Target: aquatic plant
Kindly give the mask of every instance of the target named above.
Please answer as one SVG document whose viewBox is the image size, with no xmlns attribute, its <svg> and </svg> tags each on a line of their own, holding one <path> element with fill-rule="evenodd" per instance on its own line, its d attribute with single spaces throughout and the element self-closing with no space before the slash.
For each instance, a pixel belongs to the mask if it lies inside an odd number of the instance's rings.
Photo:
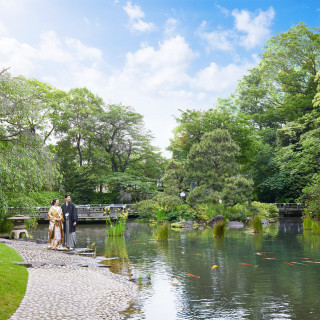
<svg viewBox="0 0 320 320">
<path fill-rule="evenodd" d="M 160 240 L 164 241 L 168 240 L 170 233 L 170 224 L 168 222 L 164 222 L 163 224 L 158 227 L 155 231 L 153 235 L 156 240 Z"/>
<path fill-rule="evenodd" d="M 225 233 L 226 222 L 221 220 L 219 221 L 218 222 L 214 224 L 214 228 L 213 231 L 214 237 L 219 238 L 223 238 Z"/>
<path fill-rule="evenodd" d="M 308 215 L 304 217 L 303 224 L 303 228 L 306 229 L 312 229 L 313 227 L 313 221 L 310 215 Z"/>
<path fill-rule="evenodd" d="M 263 228 L 261 220 L 259 215 L 258 215 L 254 216 L 254 217 L 252 221 L 252 227 L 254 228 L 254 232 L 262 232 Z"/>
<path fill-rule="evenodd" d="M 320 221 L 316 219 L 314 219 L 312 225 L 312 232 L 315 234 L 320 234 Z"/>
<path fill-rule="evenodd" d="M 124 209 L 120 214 L 114 218 L 111 217 L 109 208 L 107 208 L 106 214 L 107 212 L 106 223 L 106 228 L 108 235 L 109 236 L 113 237 L 114 236 L 121 236 L 123 235 L 126 228 L 126 224 L 128 215 L 128 210 Z"/>
</svg>

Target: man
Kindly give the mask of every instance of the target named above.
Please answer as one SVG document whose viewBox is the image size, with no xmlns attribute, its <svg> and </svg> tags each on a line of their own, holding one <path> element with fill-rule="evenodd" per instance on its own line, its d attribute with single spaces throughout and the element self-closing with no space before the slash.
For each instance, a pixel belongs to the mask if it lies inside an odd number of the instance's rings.
<svg viewBox="0 0 320 320">
<path fill-rule="evenodd" d="M 78 219 L 77 211 L 74 205 L 71 201 L 71 197 L 70 194 L 66 194 L 65 197 L 65 201 L 66 201 L 61 207 L 64 217 L 64 246 L 67 247 L 71 250 L 73 250 L 73 248 L 76 244 L 76 237 L 75 235 L 76 227 Z"/>
</svg>

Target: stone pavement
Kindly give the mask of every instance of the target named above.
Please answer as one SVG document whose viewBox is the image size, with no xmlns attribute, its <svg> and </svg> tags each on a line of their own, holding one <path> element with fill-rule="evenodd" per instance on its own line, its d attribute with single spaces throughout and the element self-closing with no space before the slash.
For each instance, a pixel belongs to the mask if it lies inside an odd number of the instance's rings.
<svg viewBox="0 0 320 320">
<path fill-rule="evenodd" d="M 103 319 L 121 319 L 119 312 L 124 310 L 128 307 L 130 302 L 137 294 L 137 286 L 126 278 L 122 276 L 114 274 L 105 268 L 100 268 L 92 264 L 93 259 L 74 255 L 70 255 L 54 250 L 45 250 L 43 245 L 35 244 L 37 243 L 18 240 L 4 240 L 3 242 L 17 251 L 27 263 L 37 262 L 32 268 L 28 268 L 29 276 L 26 294 L 16 312 L 11 316 L 10 320 L 41 320 L 46 319 L 63 320 L 67 319 L 74 320 L 84 319 L 88 320 Z M 89 264 L 89 267 L 80 267 L 84 262 Z M 50 264 L 44 265 L 39 264 L 39 262 L 50 262 Z M 60 262 L 65 265 L 59 266 Z"/>
</svg>

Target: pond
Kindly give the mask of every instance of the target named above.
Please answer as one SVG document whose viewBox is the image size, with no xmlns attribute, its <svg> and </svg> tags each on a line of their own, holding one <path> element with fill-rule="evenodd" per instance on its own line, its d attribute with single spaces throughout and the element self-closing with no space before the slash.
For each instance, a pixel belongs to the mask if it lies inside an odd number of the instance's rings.
<svg viewBox="0 0 320 320">
<path fill-rule="evenodd" d="M 97 246 L 97 254 L 121 259 L 111 261 L 112 266 L 111 271 L 137 278 L 151 275 L 151 285 L 140 285 L 140 296 L 123 315 L 125 319 L 164 319 L 168 320 L 187 319 L 320 319 L 319 295 L 320 291 L 320 236 L 313 235 L 308 231 L 302 229 L 301 220 L 280 220 L 279 222 L 265 227 L 262 234 L 254 234 L 248 229 L 228 229 L 224 239 L 215 239 L 211 229 L 188 231 L 184 230 L 172 231 L 170 241 L 153 241 L 154 226 L 132 222 L 128 224 L 125 237 L 108 238 L 103 224 L 87 225 L 79 225 L 77 231 L 78 246 L 87 247 L 94 242 Z M 33 233 L 35 237 L 46 239 L 47 233 L 47 225 L 40 225 Z"/>
</svg>

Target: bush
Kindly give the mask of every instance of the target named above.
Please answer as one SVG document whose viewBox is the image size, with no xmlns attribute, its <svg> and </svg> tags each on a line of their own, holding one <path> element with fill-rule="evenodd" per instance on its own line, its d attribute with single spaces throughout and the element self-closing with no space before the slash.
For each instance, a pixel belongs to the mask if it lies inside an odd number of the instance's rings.
<svg viewBox="0 0 320 320">
<path fill-rule="evenodd" d="M 173 195 L 169 195 L 165 193 L 159 193 L 154 197 L 151 199 L 160 207 L 164 208 L 165 212 L 169 212 L 174 210 L 179 206 L 183 204 L 182 200 L 177 196 Z"/>
<path fill-rule="evenodd" d="M 239 203 L 232 207 L 228 207 L 224 210 L 226 210 L 225 217 L 226 218 L 231 221 L 244 221 L 248 218 L 247 217 L 252 215 L 252 213 L 247 205 Z"/>
<path fill-rule="evenodd" d="M 140 220 L 149 220 L 153 217 L 153 213 L 156 207 L 156 202 L 152 199 L 147 199 L 149 200 L 144 200 L 137 203 L 132 206 L 132 212 L 137 212 Z"/>
<path fill-rule="evenodd" d="M 279 212 L 277 206 L 274 204 L 261 203 L 261 202 L 254 201 L 251 205 L 252 207 L 253 213 L 261 216 L 262 217 L 269 219 L 270 218 L 274 218 L 279 216 Z"/>
<path fill-rule="evenodd" d="M 226 216 L 226 212 L 225 208 L 223 204 L 217 203 L 213 204 L 212 203 L 208 204 L 200 204 L 196 206 L 196 209 L 198 220 L 203 221 L 209 222 L 213 217 L 217 215 L 221 215 Z"/>
</svg>

